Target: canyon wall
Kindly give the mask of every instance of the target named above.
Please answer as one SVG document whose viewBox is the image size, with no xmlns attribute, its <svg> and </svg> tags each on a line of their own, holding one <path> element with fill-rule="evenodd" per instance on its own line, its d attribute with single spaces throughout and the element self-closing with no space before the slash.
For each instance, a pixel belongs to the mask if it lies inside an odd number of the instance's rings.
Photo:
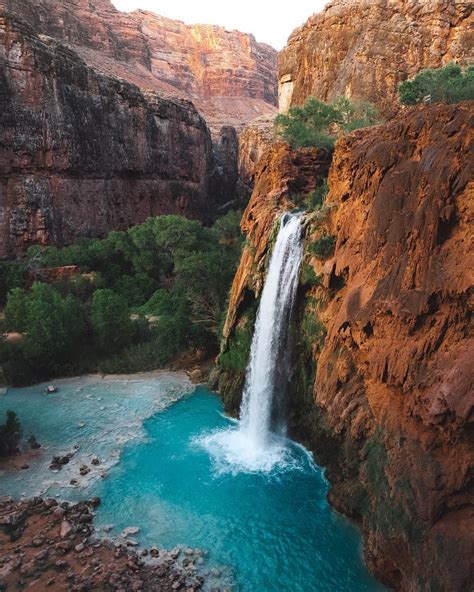
<svg viewBox="0 0 474 592">
<path fill-rule="evenodd" d="M 280 110 L 285 111 L 292 105 L 302 105 L 310 94 L 325 101 L 344 94 L 353 99 L 368 100 L 378 107 L 383 116 L 390 117 L 397 111 L 397 87 L 399 82 L 411 77 L 424 68 L 441 66 L 452 60 L 463 64 L 474 63 L 474 16 L 472 3 L 468 0 L 368 0 L 332 0 L 322 12 L 314 15 L 291 35 L 286 46 L 279 54 L 279 84 Z"/>
<path fill-rule="evenodd" d="M 100 72 L 128 81 L 144 90 L 192 100 L 211 126 L 217 128 L 223 125 L 239 126 L 255 117 L 275 114 L 277 102 L 277 51 L 267 45 L 258 43 L 252 35 L 210 25 L 189 25 L 141 10 L 130 13 L 123 13 L 114 8 L 110 0 L 0 0 L 0 6 L 30 24 L 37 33 L 50 36 L 68 45 L 88 64 Z"/>
<path fill-rule="evenodd" d="M 250 196 L 254 187 L 255 177 L 259 167 L 259 163 L 261 158 L 265 152 L 272 144 L 276 140 L 274 130 L 273 118 L 258 118 L 249 123 L 240 131 L 238 139 L 238 168 L 239 179 L 244 188 L 247 195 Z"/>
<path fill-rule="evenodd" d="M 209 25 L 191 26 L 142 11 L 127 14 L 117 11 L 109 0 L 0 0 L 0 59 L 2 65 L 0 95 L 0 258 L 21 255 L 30 244 L 67 244 L 82 236 L 102 236 L 112 229 L 124 229 L 154 215 L 176 213 L 210 222 L 229 204 L 238 203 L 249 191 L 238 183 L 238 137 L 235 130 L 259 115 L 272 116 L 276 110 L 276 51 L 245 34 Z"/>
<path fill-rule="evenodd" d="M 472 465 L 474 457 L 472 442 L 474 414 L 472 357 L 474 346 L 469 314 L 472 297 L 474 190 L 473 177 L 473 104 L 467 103 L 451 106 L 418 107 L 384 125 L 354 132 L 337 143 L 329 175 L 329 192 L 324 206 L 306 213 L 305 257 L 300 282 L 297 317 L 292 331 L 296 356 L 289 384 L 290 407 L 289 432 L 304 442 L 327 469 L 331 504 L 360 524 L 365 540 L 365 560 L 378 579 L 398 590 L 468 592 L 472 583 L 472 568 L 474 519 Z M 291 152 L 283 145 L 277 145 L 263 157 L 252 197 L 241 224 L 248 238 L 231 293 L 221 354 L 239 346 L 239 331 L 250 323 L 261 289 L 275 220 L 280 212 L 298 205 L 297 196 L 311 192 L 320 182 L 326 166 L 320 152 L 312 148 Z M 215 378 L 230 412 L 238 409 L 242 377 L 221 368 Z M 320 249 L 329 242 L 333 249 Z"/>
<path fill-rule="evenodd" d="M 218 198 L 217 176 L 210 134 L 205 122 L 189 101 L 164 99 L 155 93 L 145 93 L 127 82 L 102 75 L 87 66 L 74 51 L 49 37 L 39 36 L 29 25 L 12 17 L 0 16 L 0 58 L 4 66 L 0 72 L 0 258 L 22 254 L 30 244 L 67 244 L 79 236 L 102 236 L 112 229 L 123 229 L 156 214 L 177 213 L 208 221 L 212 219 Z"/>
</svg>

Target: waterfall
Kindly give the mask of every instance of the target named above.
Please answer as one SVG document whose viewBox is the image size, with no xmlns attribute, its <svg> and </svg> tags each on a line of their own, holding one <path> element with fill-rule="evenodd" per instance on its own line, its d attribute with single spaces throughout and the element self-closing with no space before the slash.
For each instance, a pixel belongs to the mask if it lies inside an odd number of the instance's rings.
<svg viewBox="0 0 474 592">
<path fill-rule="evenodd" d="M 279 231 L 271 255 L 256 320 L 241 407 L 241 419 L 236 429 L 219 431 L 199 438 L 198 443 L 206 448 L 215 461 L 219 470 L 226 472 L 255 471 L 270 472 L 274 467 L 290 466 L 294 459 L 289 451 L 285 436 L 286 422 L 286 391 L 290 358 L 289 330 L 303 252 L 301 215 L 285 213 L 281 216 Z"/>
<path fill-rule="evenodd" d="M 303 253 L 301 216 L 286 213 L 281 218 L 280 227 L 272 253 L 257 315 L 246 378 L 241 409 L 241 431 L 255 448 L 264 449 L 267 445 L 272 431 L 282 432 L 285 426 L 284 419 L 285 381 L 288 368 L 288 332 L 298 283 L 299 271 Z"/>
</svg>

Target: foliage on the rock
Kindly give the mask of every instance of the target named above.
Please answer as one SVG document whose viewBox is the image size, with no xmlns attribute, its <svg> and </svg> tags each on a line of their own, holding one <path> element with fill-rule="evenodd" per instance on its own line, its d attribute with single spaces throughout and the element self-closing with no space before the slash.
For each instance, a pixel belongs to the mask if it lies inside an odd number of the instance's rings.
<svg viewBox="0 0 474 592">
<path fill-rule="evenodd" d="M 335 139 L 356 129 L 373 125 L 378 122 L 378 113 L 374 106 L 367 102 L 352 102 L 347 97 L 341 96 L 330 103 L 326 103 L 314 97 L 309 97 L 303 107 L 291 107 L 287 114 L 279 114 L 275 120 L 276 129 L 283 139 L 293 147 L 315 147 L 330 150 L 334 148 Z"/>
<path fill-rule="evenodd" d="M 457 64 L 453 63 L 449 63 L 444 68 L 430 69 L 425 69 L 418 73 L 414 78 L 402 82 L 399 86 L 399 98 L 401 103 L 405 105 L 414 105 L 425 101 L 429 103 L 457 103 L 464 100 L 474 100 L 474 66 L 469 66 L 463 69 Z"/>
<path fill-rule="evenodd" d="M 329 235 L 323 234 L 315 241 L 310 245 L 309 250 L 313 255 L 319 259 L 326 259 L 333 255 L 335 249 L 336 239 L 335 235 Z"/>
</svg>

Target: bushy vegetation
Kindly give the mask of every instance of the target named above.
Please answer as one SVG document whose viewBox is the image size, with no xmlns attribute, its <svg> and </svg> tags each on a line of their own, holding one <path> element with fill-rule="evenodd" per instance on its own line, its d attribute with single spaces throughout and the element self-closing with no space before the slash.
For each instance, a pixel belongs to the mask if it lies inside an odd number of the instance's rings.
<svg viewBox="0 0 474 592">
<path fill-rule="evenodd" d="M 312 97 L 307 98 L 304 107 L 291 107 L 287 114 L 279 114 L 275 121 L 276 128 L 281 137 L 293 147 L 316 147 L 328 150 L 333 150 L 335 139 L 356 129 L 373 125 L 378 122 L 378 113 L 374 106 L 366 102 L 353 102 L 342 95 L 329 104 Z"/>
<path fill-rule="evenodd" d="M 20 422 L 15 412 L 10 410 L 6 411 L 6 419 L 5 423 L 0 425 L 0 455 L 6 455 L 14 453 L 17 449 L 22 435 L 22 430 Z"/>
<path fill-rule="evenodd" d="M 315 310 L 306 310 L 301 323 L 301 328 L 303 340 L 307 351 L 311 352 L 315 344 L 319 344 L 320 350 L 324 345 L 327 332 L 324 325 L 320 320 Z"/>
<path fill-rule="evenodd" d="M 328 182 L 326 177 L 319 186 L 313 191 L 307 194 L 303 195 L 293 195 L 292 200 L 297 206 L 303 208 L 307 211 L 321 210 L 324 204 L 327 195 L 329 190 L 328 186 Z"/>
<path fill-rule="evenodd" d="M 412 79 L 404 81 L 399 85 L 399 98 L 401 103 L 405 105 L 414 105 L 423 102 L 426 96 L 427 102 L 434 103 L 442 102 L 447 103 L 456 103 L 465 100 L 474 100 L 474 66 L 468 66 L 463 70 L 458 64 L 450 63 L 444 67 L 436 69 L 426 69 L 421 71 Z"/>
<path fill-rule="evenodd" d="M 23 339 L 14 343 L 0 342 L 0 354 L 7 379 L 14 383 L 25 383 L 60 374 L 98 370 L 105 372 L 129 372 L 154 368 L 164 365 L 176 354 L 188 349 L 203 349 L 217 352 L 219 328 L 224 314 L 228 292 L 241 253 L 240 215 L 232 211 L 208 228 L 197 222 L 177 216 L 163 216 L 149 219 L 143 224 L 122 232 L 111 232 L 106 239 L 85 240 L 64 249 L 32 247 L 19 268 L 34 270 L 71 265 L 79 266 L 80 271 L 71 278 L 59 280 L 50 284 L 35 282 L 26 289 L 23 273 L 8 273 L 7 289 L 4 330 L 22 333 Z M 17 286 L 11 277 L 18 277 Z"/>
<path fill-rule="evenodd" d="M 220 355 L 219 362 L 222 369 L 236 373 L 245 373 L 249 359 L 249 356 L 251 347 L 253 326 L 246 326 L 242 328 L 237 328 L 234 336 L 229 341 L 228 349 Z"/>
<path fill-rule="evenodd" d="M 336 237 L 333 235 L 327 235 L 323 234 L 315 241 L 310 245 L 309 250 L 313 255 L 319 259 L 326 259 L 333 255 L 335 249 L 336 241 Z"/>
<path fill-rule="evenodd" d="M 310 287 L 320 286 L 322 283 L 322 278 L 321 274 L 316 274 L 313 267 L 307 262 L 303 262 L 301 267 L 300 280 L 300 284 L 306 288 L 312 288 Z"/>
</svg>

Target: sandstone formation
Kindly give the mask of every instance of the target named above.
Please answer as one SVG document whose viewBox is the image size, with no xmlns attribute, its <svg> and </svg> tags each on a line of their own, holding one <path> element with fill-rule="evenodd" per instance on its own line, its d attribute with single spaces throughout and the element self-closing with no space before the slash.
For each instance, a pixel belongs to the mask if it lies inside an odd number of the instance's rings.
<svg viewBox="0 0 474 592">
<path fill-rule="evenodd" d="M 277 52 L 268 45 L 257 43 L 253 36 L 235 31 L 227 31 L 223 27 L 207 25 L 189 25 L 140 10 L 128 14 L 117 11 L 109 0 L 0 0 L 0 5 L 30 24 L 37 33 L 50 36 L 68 45 L 88 64 L 100 72 L 132 83 L 145 90 L 192 100 L 211 126 L 218 128 L 223 125 L 239 126 L 255 117 L 274 114 L 277 103 Z"/>
<path fill-rule="evenodd" d="M 474 518 L 472 467 L 474 456 L 472 437 L 474 413 L 472 357 L 474 345 L 469 319 L 474 269 L 472 228 L 474 202 L 472 128 L 474 109 L 471 102 L 452 106 L 421 107 L 409 111 L 387 124 L 357 131 L 337 143 L 329 175 L 330 192 L 322 209 L 307 215 L 306 253 L 299 295 L 298 320 L 294 328 L 296 356 L 290 391 L 290 430 L 313 450 L 332 484 L 328 499 L 341 511 L 355 519 L 364 533 L 366 562 L 379 579 L 398 590 L 468 592 L 472 583 L 472 569 Z M 223 346 L 226 352 L 261 289 L 274 220 L 278 212 L 295 206 L 294 195 L 313 189 L 321 168 L 319 154 L 308 149 L 292 154 L 280 145 L 263 157 L 254 193 L 242 221 L 248 240 L 232 289 Z M 219 378 L 228 408 L 236 410 L 239 402 L 239 381 L 223 372 Z M 335 254 L 317 258 L 312 247 L 323 236 L 335 236 Z M 312 282 L 303 278 L 309 268 L 314 273 Z"/>
<path fill-rule="evenodd" d="M 238 172 L 239 178 L 249 196 L 252 192 L 255 181 L 255 176 L 258 170 L 259 161 L 265 152 L 275 140 L 274 133 L 274 124 L 272 118 L 257 118 L 244 127 L 239 134 L 238 143 Z"/>
<path fill-rule="evenodd" d="M 0 258 L 22 255 L 31 244 L 67 245 L 79 237 L 104 236 L 108 231 L 124 229 L 154 215 L 176 213 L 208 222 L 249 192 L 238 183 L 238 139 L 235 128 L 260 115 L 273 115 L 276 110 L 276 52 L 268 46 L 257 43 L 252 36 L 204 25 L 190 26 L 141 11 L 125 15 L 114 8 L 110 0 L 37 0 L 0 0 L 0 105 Z M 207 123 L 196 108 L 207 117 Z"/>
<path fill-rule="evenodd" d="M 0 258 L 20 254 L 31 244 L 67 244 L 79 236 L 102 236 L 112 229 L 123 229 L 156 214 L 177 213 L 205 220 L 212 219 L 218 191 L 211 137 L 205 122 L 189 101 L 164 99 L 155 93 L 145 93 L 132 84 L 99 74 L 88 66 L 74 51 L 49 37 L 40 36 L 22 21 L 4 15 L 0 21 L 0 52 L 6 66 L 0 71 L 1 112 L 0 118 Z"/>
<path fill-rule="evenodd" d="M 312 95 L 326 101 L 343 94 L 355 99 L 369 100 L 376 105 L 384 116 L 392 116 L 397 109 L 397 87 L 399 82 L 411 77 L 423 68 L 441 66 L 452 60 L 463 64 L 474 63 L 474 18 L 472 2 L 468 0 L 342 0 L 332 0 L 322 12 L 314 15 L 301 27 L 295 30 L 279 56 L 279 101 L 282 112 L 294 105 L 302 105 L 308 96 Z"/>
</svg>

